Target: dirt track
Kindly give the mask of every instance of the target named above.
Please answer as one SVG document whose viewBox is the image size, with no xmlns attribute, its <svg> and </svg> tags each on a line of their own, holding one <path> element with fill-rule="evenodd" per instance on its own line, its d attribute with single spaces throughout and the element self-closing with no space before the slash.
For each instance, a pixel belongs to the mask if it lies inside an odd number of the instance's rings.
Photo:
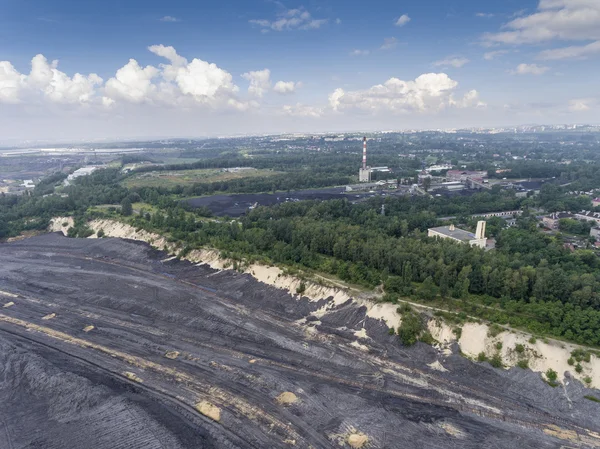
<svg viewBox="0 0 600 449">
<path fill-rule="evenodd" d="M 458 355 L 443 357 L 426 345 L 403 348 L 382 322 L 365 316 L 365 308 L 346 303 L 318 320 L 310 315 L 323 304 L 295 298 L 244 275 L 229 271 L 220 272 L 175 260 L 161 262 L 166 256 L 143 244 L 116 239 L 76 240 L 52 234 L 0 246 L 0 448 L 310 448 L 348 448 L 350 434 L 366 434 L 368 448 L 531 448 L 600 447 L 600 420 L 600 405 L 582 398 L 591 392 L 575 381 L 561 388 L 550 388 L 534 373 L 517 369 L 503 371 L 472 363 Z M 354 331 L 364 327 L 371 338 L 357 340 Z"/>
</svg>

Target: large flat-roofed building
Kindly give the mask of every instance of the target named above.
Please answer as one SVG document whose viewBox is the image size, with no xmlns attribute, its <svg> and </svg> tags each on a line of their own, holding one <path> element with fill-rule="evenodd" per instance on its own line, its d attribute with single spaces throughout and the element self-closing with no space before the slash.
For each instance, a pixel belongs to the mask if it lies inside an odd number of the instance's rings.
<svg viewBox="0 0 600 449">
<path fill-rule="evenodd" d="M 487 241 L 485 235 L 486 221 L 478 221 L 477 230 L 475 234 L 455 227 L 454 225 L 444 226 L 428 229 L 428 237 L 436 237 L 454 240 L 458 242 L 467 243 L 473 246 L 484 248 L 486 247 Z"/>
</svg>

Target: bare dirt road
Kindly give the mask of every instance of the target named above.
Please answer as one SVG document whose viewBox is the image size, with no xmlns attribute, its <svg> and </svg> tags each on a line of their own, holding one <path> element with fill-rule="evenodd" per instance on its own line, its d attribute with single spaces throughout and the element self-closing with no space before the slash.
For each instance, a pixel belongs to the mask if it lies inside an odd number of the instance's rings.
<svg viewBox="0 0 600 449">
<path fill-rule="evenodd" d="M 402 347 L 383 322 L 366 316 L 364 307 L 347 302 L 318 319 L 312 314 L 326 302 L 312 302 L 259 283 L 250 276 L 172 260 L 145 244 L 116 239 L 78 240 L 51 234 L 0 246 L 0 449 L 9 448 L 343 448 L 533 448 L 600 447 L 600 405 L 582 397 L 591 392 L 573 380 L 563 387 L 551 388 L 534 373 L 518 369 L 504 371 L 473 363 L 456 354 L 443 357 L 429 346 Z"/>
</svg>

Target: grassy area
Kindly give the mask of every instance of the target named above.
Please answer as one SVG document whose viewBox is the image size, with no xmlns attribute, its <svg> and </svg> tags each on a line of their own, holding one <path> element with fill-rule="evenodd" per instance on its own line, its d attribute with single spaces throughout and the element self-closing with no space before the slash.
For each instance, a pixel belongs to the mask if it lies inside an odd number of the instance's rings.
<svg viewBox="0 0 600 449">
<path fill-rule="evenodd" d="M 197 183 L 225 181 L 242 178 L 255 178 L 272 176 L 280 173 L 270 170 L 245 170 L 234 172 L 228 172 L 221 169 L 198 169 L 196 170 L 160 171 L 154 171 L 142 173 L 135 173 L 128 177 L 123 181 L 123 185 L 128 188 L 141 187 L 161 187 L 170 188 L 179 185 L 189 185 Z"/>
</svg>

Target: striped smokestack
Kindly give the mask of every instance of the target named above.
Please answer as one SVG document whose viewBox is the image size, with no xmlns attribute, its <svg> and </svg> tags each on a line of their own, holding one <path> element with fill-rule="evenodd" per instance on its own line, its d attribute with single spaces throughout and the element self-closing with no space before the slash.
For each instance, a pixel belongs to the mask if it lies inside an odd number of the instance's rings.
<svg viewBox="0 0 600 449">
<path fill-rule="evenodd" d="M 363 156 L 362 169 L 365 170 L 367 169 L 367 139 L 365 136 L 363 139 Z"/>
</svg>

